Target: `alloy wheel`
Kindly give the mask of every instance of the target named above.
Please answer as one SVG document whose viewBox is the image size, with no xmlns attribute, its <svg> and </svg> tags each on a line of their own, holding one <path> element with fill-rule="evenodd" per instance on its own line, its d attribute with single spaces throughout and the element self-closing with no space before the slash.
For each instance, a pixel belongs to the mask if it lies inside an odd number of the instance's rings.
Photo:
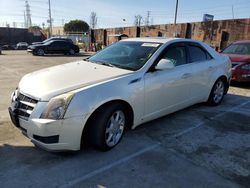
<svg viewBox="0 0 250 188">
<path fill-rule="evenodd" d="M 110 147 L 112 147 L 116 145 L 120 140 L 123 134 L 125 126 L 125 116 L 123 112 L 124 111 L 119 110 L 117 111 L 115 111 L 111 116 L 106 126 L 105 137 L 106 144 Z"/>
<path fill-rule="evenodd" d="M 213 99 L 215 103 L 219 103 L 222 99 L 224 94 L 224 85 L 223 80 L 222 82 L 221 80 L 217 82 L 214 89 L 214 94 Z"/>
</svg>

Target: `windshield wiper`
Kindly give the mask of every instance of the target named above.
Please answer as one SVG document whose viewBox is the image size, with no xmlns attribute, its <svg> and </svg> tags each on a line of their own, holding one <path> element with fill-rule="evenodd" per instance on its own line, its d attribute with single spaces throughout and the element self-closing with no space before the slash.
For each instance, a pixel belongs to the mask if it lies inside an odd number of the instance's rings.
<svg viewBox="0 0 250 188">
<path fill-rule="evenodd" d="M 132 68 L 126 67 L 121 65 L 108 63 L 107 62 L 97 61 L 91 61 L 88 59 L 89 60 L 84 60 L 92 63 L 94 63 L 106 66 L 117 68 L 125 69 L 130 70 L 135 70 Z"/>
<path fill-rule="evenodd" d="M 114 65 L 113 64 L 104 62 L 100 62 L 101 65 L 103 65 L 111 67 L 118 67 Z"/>
<path fill-rule="evenodd" d="M 87 60 L 90 62 L 98 64 L 107 66 L 112 67 L 118 67 L 110 63 L 99 61 L 93 61 Z"/>
</svg>

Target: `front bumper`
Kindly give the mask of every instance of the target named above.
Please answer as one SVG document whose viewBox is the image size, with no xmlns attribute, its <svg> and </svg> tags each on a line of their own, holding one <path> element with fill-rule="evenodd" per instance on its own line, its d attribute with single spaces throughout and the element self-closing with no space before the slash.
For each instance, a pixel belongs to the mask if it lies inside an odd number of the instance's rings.
<svg viewBox="0 0 250 188">
<path fill-rule="evenodd" d="M 33 54 L 34 53 L 33 49 L 27 49 L 27 53 L 32 53 Z"/>
<path fill-rule="evenodd" d="M 56 120 L 40 119 L 30 118 L 27 120 L 20 118 L 16 112 L 9 108 L 10 117 L 14 125 L 21 130 L 23 134 L 29 138 L 37 146 L 49 151 L 60 151 L 71 150 L 76 151 L 81 148 L 81 141 L 82 133 L 85 122 L 85 118 L 81 116 L 64 119 L 60 120 Z"/>
<path fill-rule="evenodd" d="M 250 71 L 243 70 L 245 71 L 237 70 L 233 70 L 232 73 L 232 81 L 245 82 L 250 82 Z"/>
</svg>

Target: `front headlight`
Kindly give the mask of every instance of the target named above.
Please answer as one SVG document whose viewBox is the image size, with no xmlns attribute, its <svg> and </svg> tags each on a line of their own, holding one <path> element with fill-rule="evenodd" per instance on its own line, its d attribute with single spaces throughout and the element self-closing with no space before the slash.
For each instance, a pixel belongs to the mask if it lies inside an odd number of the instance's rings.
<svg viewBox="0 0 250 188">
<path fill-rule="evenodd" d="M 70 102 L 74 95 L 74 93 L 67 93 L 56 97 L 52 98 L 49 102 L 46 109 L 45 109 L 40 118 L 45 119 L 51 119 L 58 120 L 63 118 L 66 112 L 68 106 Z"/>
<path fill-rule="evenodd" d="M 241 69 L 246 70 L 250 70 L 250 64 L 245 64 L 241 66 Z"/>
</svg>

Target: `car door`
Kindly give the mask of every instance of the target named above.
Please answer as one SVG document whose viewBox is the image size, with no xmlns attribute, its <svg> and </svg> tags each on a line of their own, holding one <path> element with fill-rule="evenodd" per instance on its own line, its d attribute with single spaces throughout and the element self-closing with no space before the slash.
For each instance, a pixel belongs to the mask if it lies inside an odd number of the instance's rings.
<svg viewBox="0 0 250 188">
<path fill-rule="evenodd" d="M 190 99 L 194 102 L 192 103 L 200 102 L 204 101 L 204 100 L 210 92 L 211 88 L 209 87 L 212 74 L 214 70 L 214 67 L 215 61 L 209 53 L 202 46 L 197 43 L 189 43 L 189 45 L 187 46 L 189 54 L 189 63 L 192 70 L 192 74 L 193 74 L 191 82 L 192 82 L 190 92 Z"/>
<path fill-rule="evenodd" d="M 57 53 L 58 46 L 58 42 L 60 41 L 54 41 L 50 43 L 47 47 L 48 54 L 49 53 Z"/>
<path fill-rule="evenodd" d="M 144 78 L 145 90 L 145 111 L 144 122 L 164 115 L 178 110 L 185 107 L 189 105 L 189 96 L 190 82 L 192 74 L 191 69 L 188 63 L 186 44 L 182 43 L 178 43 L 172 45 L 168 47 L 164 51 L 159 57 L 157 61 L 159 62 L 162 59 L 168 59 L 172 61 L 175 65 L 174 69 L 170 69 L 155 71 L 150 71 L 146 73 Z"/>
<path fill-rule="evenodd" d="M 61 53 L 68 53 L 70 49 L 70 43 L 69 43 L 65 41 L 60 41 L 60 44 L 58 48 L 58 52 Z"/>
</svg>

